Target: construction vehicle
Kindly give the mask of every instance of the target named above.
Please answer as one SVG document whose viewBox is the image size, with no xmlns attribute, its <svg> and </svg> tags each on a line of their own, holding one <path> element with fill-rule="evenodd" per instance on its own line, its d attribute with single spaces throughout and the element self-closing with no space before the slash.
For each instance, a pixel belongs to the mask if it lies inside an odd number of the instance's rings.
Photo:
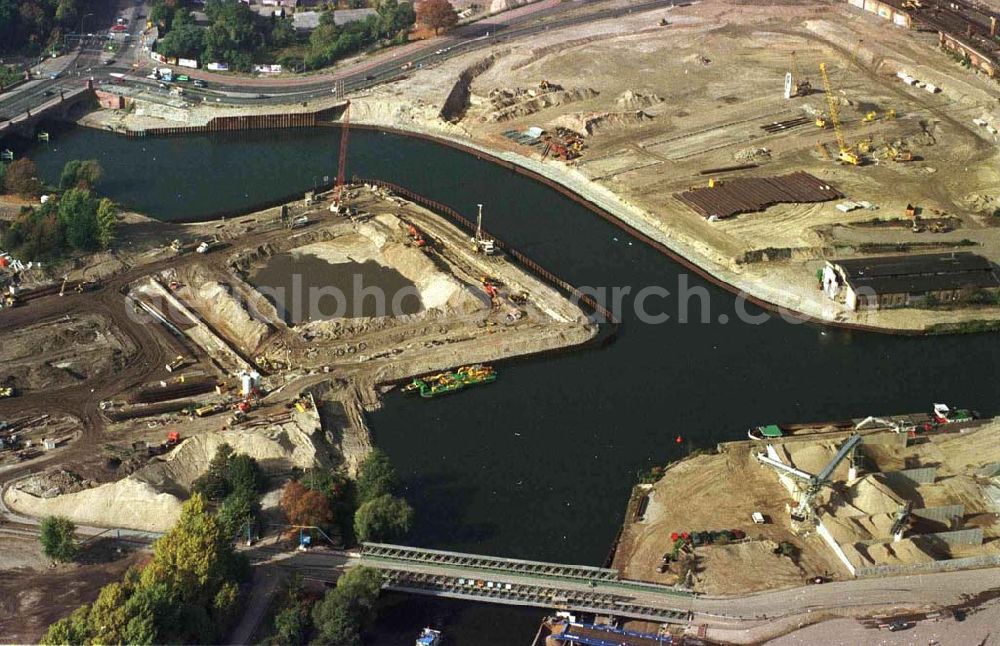
<svg viewBox="0 0 1000 646">
<path fill-rule="evenodd" d="M 414 379 L 402 389 L 404 393 L 410 394 L 415 393 L 426 399 L 456 392 L 471 386 L 495 381 L 497 377 L 495 369 L 490 366 L 481 364 L 467 365 L 456 370 Z"/>
<path fill-rule="evenodd" d="M 477 226 L 474 240 L 475 246 L 475 250 L 486 255 L 493 255 L 496 250 L 495 241 L 484 236 L 482 229 L 482 204 L 478 204 Z"/>
<path fill-rule="evenodd" d="M 186 360 L 184 356 L 179 355 L 173 359 L 173 360 L 166 364 L 165 368 L 168 372 L 172 372 L 182 367 L 186 364 Z"/>
<path fill-rule="evenodd" d="M 347 157 L 349 138 L 350 112 L 351 103 L 349 99 L 346 104 L 342 119 L 340 143 L 336 181 L 334 189 L 333 201 L 331 205 L 331 211 L 339 213 L 341 209 L 344 189 Z"/>
<path fill-rule="evenodd" d="M 863 117 L 863 122 L 867 123 L 871 123 L 877 120 L 878 116 L 877 111 L 870 111 L 866 113 L 864 119 Z"/>
<path fill-rule="evenodd" d="M 217 239 L 211 239 L 213 240 L 205 241 L 201 242 L 196 249 L 196 252 L 200 254 L 204 254 L 220 246 L 222 242 Z"/>
<path fill-rule="evenodd" d="M 11 387 L 0 387 L 0 398 L 7 398 L 15 396 L 15 390 Z"/>
<path fill-rule="evenodd" d="M 909 151 L 892 146 L 888 146 L 885 152 L 885 158 L 890 161 L 901 162 L 908 162 L 913 161 L 913 154 Z"/>
<path fill-rule="evenodd" d="M 814 122 L 817 128 L 825 129 L 829 126 L 829 122 L 825 115 L 819 114 L 816 118 Z"/>
<path fill-rule="evenodd" d="M 194 410 L 194 414 L 198 417 L 207 417 L 225 410 L 225 406 L 220 403 L 216 403 L 199 407 Z"/>
<path fill-rule="evenodd" d="M 417 247 L 422 247 L 426 246 L 426 241 L 419 229 L 413 224 L 407 224 L 407 231 L 412 240 Z"/>
<path fill-rule="evenodd" d="M 806 79 L 800 79 L 795 52 L 793 50 L 790 55 L 791 59 L 791 77 L 787 83 L 786 98 L 801 97 L 807 96 L 812 93 L 812 87 L 810 81 Z"/>
<path fill-rule="evenodd" d="M 860 165 L 861 161 L 860 156 L 851 149 L 846 143 L 842 131 L 838 113 L 838 108 L 836 100 L 833 94 L 825 62 L 820 64 L 820 69 L 830 116 L 830 121 L 835 131 L 839 152 L 837 159 L 841 162 L 852 165 Z"/>
</svg>

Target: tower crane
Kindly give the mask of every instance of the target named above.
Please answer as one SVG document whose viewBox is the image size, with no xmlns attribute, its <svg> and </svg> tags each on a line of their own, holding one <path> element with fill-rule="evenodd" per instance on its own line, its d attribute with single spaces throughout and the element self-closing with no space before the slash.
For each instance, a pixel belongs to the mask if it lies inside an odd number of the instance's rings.
<svg viewBox="0 0 1000 646">
<path fill-rule="evenodd" d="M 334 210 L 339 212 L 343 195 L 345 180 L 346 163 L 349 137 L 350 111 L 351 103 L 348 99 L 343 116 L 336 183 L 334 189 L 333 204 Z"/>
<path fill-rule="evenodd" d="M 838 160 L 844 163 L 852 165 L 859 165 L 861 160 L 859 156 L 846 144 L 842 131 L 837 105 L 829 79 L 825 63 L 820 63 L 819 67 L 823 82 L 831 122 L 835 132 L 839 151 Z"/>
</svg>

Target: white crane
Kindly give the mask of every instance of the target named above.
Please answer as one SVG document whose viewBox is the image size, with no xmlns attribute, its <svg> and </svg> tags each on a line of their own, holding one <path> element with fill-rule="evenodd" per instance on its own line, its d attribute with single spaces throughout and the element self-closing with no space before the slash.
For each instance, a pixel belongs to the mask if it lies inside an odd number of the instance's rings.
<svg viewBox="0 0 1000 646">
<path fill-rule="evenodd" d="M 791 513 L 794 520 L 804 521 L 813 514 L 812 502 L 824 486 L 830 486 L 830 477 L 836 468 L 847 456 L 851 454 L 862 439 L 861 435 L 854 433 L 844 442 L 830 461 L 818 474 L 814 475 L 786 464 L 763 453 L 758 453 L 754 456 L 762 463 L 776 469 L 780 473 L 793 477 L 804 484 L 799 500 L 799 506 Z M 854 477 L 853 458 L 850 478 Z"/>
</svg>

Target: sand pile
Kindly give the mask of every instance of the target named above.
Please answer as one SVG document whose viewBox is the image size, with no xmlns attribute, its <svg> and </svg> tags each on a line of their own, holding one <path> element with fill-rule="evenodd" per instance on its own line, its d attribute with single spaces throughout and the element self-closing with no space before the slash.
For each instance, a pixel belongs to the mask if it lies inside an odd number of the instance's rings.
<svg viewBox="0 0 1000 646">
<path fill-rule="evenodd" d="M 202 283 L 190 284 L 185 293 L 200 312 L 209 317 L 214 327 L 230 339 L 239 341 L 241 346 L 250 350 L 257 348 L 270 333 L 268 325 L 252 317 L 240 300 L 234 298 L 229 288 L 216 281 L 209 280 Z"/>
<path fill-rule="evenodd" d="M 846 509 L 838 510 L 838 515 L 844 516 L 851 515 L 850 509 L 858 510 L 856 515 L 870 515 L 882 513 L 896 513 L 903 504 L 903 499 L 898 495 L 876 475 L 865 475 L 850 486 L 847 497 L 850 503 L 845 505 Z"/>
<path fill-rule="evenodd" d="M 64 515 L 79 524 L 156 531 L 165 531 L 173 525 L 194 480 L 204 472 L 219 446 L 227 442 L 239 453 L 247 454 L 257 459 L 264 471 L 270 473 L 284 472 L 294 467 L 305 468 L 327 461 L 326 457 L 318 454 L 310 436 L 296 423 L 291 422 L 265 429 L 221 431 L 189 438 L 162 459 L 152 461 L 146 467 L 119 481 L 79 491 L 46 497 L 48 491 L 40 491 L 38 483 L 32 480 L 23 481 L 8 489 L 5 496 L 5 503 L 15 511 L 33 516 Z"/>
<path fill-rule="evenodd" d="M 645 94 L 626 89 L 616 100 L 616 106 L 623 111 L 637 110 L 661 103 L 666 100 L 656 94 Z"/>
<path fill-rule="evenodd" d="M 628 112 L 578 113 L 560 116 L 553 121 L 553 125 L 563 127 L 585 136 L 591 135 L 599 130 L 638 125 L 649 121 L 654 118 L 640 110 Z"/>
<path fill-rule="evenodd" d="M 597 91 L 590 88 L 583 88 L 553 91 L 549 91 L 518 88 L 510 89 L 503 88 L 492 90 L 488 96 L 489 103 L 493 110 L 484 116 L 483 120 L 489 122 L 501 122 L 530 115 L 549 107 L 564 105 L 592 98 L 598 95 Z"/>
</svg>

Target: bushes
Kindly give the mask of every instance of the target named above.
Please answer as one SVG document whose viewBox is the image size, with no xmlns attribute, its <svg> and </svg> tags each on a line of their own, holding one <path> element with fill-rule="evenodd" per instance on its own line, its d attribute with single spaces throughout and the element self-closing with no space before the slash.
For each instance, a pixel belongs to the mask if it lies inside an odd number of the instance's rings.
<svg viewBox="0 0 1000 646">
<path fill-rule="evenodd" d="M 312 619 L 319 633 L 317 642 L 334 646 L 346 646 L 361 645 L 361 633 L 374 620 L 376 613 L 376 604 L 382 583 L 382 576 L 379 571 L 359 565 L 346 572 L 338 580 L 336 588 L 329 591 L 322 600 L 313 608 Z"/>
</svg>

